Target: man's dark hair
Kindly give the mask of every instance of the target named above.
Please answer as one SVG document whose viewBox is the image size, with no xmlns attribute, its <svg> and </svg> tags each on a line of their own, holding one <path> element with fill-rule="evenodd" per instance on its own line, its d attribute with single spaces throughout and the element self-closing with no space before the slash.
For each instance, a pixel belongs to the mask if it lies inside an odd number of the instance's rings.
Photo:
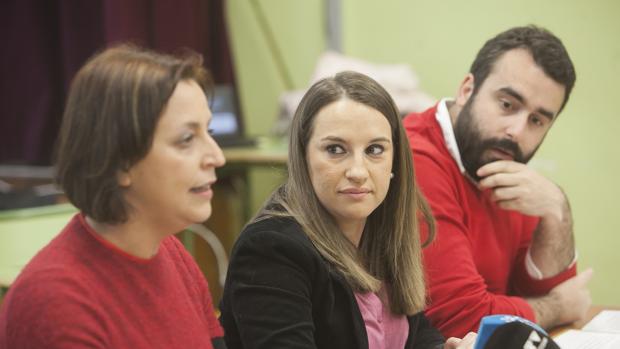
<svg viewBox="0 0 620 349">
<path fill-rule="evenodd" d="M 566 49 L 560 39 L 546 29 L 532 25 L 512 28 L 499 34 L 485 43 L 478 53 L 470 69 L 470 73 L 474 76 L 474 94 L 487 78 L 497 60 L 505 53 L 514 49 L 525 49 L 530 52 L 537 65 L 542 68 L 546 75 L 565 87 L 565 95 L 560 111 L 563 109 L 568 100 L 576 79 L 575 69 Z"/>
</svg>

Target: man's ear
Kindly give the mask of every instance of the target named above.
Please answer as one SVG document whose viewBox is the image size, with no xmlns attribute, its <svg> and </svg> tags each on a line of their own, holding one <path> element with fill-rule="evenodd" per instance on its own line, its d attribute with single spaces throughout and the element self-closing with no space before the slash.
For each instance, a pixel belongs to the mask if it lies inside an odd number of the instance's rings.
<svg viewBox="0 0 620 349">
<path fill-rule="evenodd" d="M 126 188 L 130 186 L 131 184 L 131 177 L 130 172 L 131 171 L 127 170 L 122 169 L 124 170 L 118 170 L 116 177 L 117 177 L 117 182 L 120 187 Z"/>
<path fill-rule="evenodd" d="M 458 91 L 456 99 L 456 104 L 461 108 L 464 106 L 472 95 L 475 88 L 474 75 L 470 73 L 466 75 L 466 76 L 460 85 Z"/>
</svg>

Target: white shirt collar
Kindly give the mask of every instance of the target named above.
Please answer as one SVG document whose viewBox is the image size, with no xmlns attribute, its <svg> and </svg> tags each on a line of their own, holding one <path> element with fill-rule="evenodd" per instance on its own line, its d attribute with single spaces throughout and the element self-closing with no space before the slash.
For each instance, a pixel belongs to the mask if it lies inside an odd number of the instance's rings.
<svg viewBox="0 0 620 349">
<path fill-rule="evenodd" d="M 444 138 L 445 144 L 449 152 L 456 162 L 458 166 L 461 173 L 466 174 L 465 169 L 462 163 L 460 152 L 455 137 L 452 122 L 447 106 L 447 102 L 454 101 L 450 98 L 442 98 L 438 103 L 437 109 L 435 117 L 441 128 Z"/>
</svg>

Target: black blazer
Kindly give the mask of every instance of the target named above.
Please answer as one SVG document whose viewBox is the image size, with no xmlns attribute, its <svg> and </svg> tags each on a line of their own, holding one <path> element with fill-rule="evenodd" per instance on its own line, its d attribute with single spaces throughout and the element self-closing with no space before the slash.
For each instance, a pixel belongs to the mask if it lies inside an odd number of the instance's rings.
<svg viewBox="0 0 620 349">
<path fill-rule="evenodd" d="M 228 349 L 247 348 L 322 348 L 353 349 L 368 348 L 368 341 L 364 322 L 352 290 L 343 277 L 321 256 L 297 222 L 287 218 L 270 218 L 250 225 L 244 229 L 233 248 L 222 300 L 220 321 L 225 331 L 225 339 Z M 444 340 L 441 334 L 430 325 L 423 313 L 409 317 L 409 334 L 405 348 L 442 348 Z"/>
</svg>

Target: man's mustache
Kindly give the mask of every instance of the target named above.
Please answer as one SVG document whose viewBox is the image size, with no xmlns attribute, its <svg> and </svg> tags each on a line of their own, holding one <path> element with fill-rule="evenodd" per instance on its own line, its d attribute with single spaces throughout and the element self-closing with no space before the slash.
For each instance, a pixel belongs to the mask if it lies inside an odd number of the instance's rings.
<svg viewBox="0 0 620 349">
<path fill-rule="evenodd" d="M 494 138 L 492 139 L 488 139 L 482 142 L 482 149 L 487 149 L 496 148 L 501 150 L 507 153 L 512 155 L 514 161 L 522 163 L 526 163 L 524 158 L 523 153 L 517 143 L 505 138 L 501 139 Z"/>
</svg>

